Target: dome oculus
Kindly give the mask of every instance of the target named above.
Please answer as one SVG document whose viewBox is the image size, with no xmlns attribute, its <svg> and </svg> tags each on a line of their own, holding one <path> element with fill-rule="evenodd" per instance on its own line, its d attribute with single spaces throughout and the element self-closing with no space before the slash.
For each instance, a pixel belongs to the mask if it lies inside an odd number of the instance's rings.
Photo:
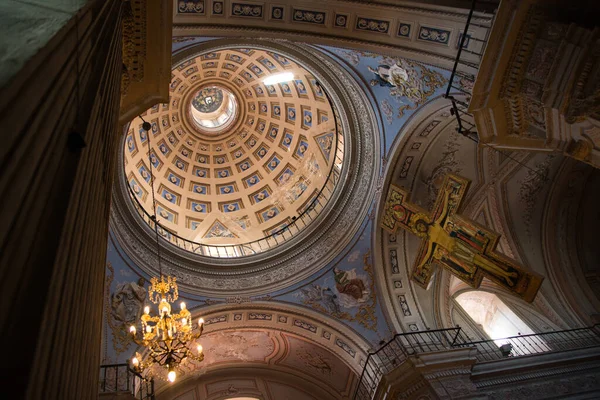
<svg viewBox="0 0 600 400">
<path fill-rule="evenodd" d="M 189 109 L 192 119 L 196 126 L 203 131 L 208 131 L 214 134 L 226 133 L 225 131 L 231 124 L 235 118 L 237 110 L 237 102 L 236 98 L 232 92 L 224 88 L 216 86 L 207 86 L 200 89 L 191 99 Z"/>
<path fill-rule="evenodd" d="M 204 114 L 208 114 L 218 110 L 222 104 L 223 100 L 223 91 L 216 87 L 212 86 L 210 87 L 204 88 L 198 92 L 198 93 L 192 100 L 192 104 L 197 111 Z"/>
</svg>

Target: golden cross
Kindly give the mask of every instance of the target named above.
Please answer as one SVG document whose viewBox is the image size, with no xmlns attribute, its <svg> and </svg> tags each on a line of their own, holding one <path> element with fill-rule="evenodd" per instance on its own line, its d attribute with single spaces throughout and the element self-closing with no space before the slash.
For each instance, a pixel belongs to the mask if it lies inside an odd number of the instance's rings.
<svg viewBox="0 0 600 400">
<path fill-rule="evenodd" d="M 525 270 L 522 266 L 496 252 L 499 235 L 456 213 L 471 181 L 455 175 L 448 174 L 445 178 L 432 212 L 428 213 L 417 205 L 407 202 L 408 192 L 394 185 L 390 185 L 380 226 L 391 233 L 395 233 L 401 227 L 419 236 L 422 240 L 414 265 L 412 277 L 420 286 L 427 288 L 432 275 L 434 264 L 440 265 L 474 288 L 478 288 L 484 276 L 508 291 L 528 302 L 533 302 L 544 278 L 537 273 Z"/>
</svg>

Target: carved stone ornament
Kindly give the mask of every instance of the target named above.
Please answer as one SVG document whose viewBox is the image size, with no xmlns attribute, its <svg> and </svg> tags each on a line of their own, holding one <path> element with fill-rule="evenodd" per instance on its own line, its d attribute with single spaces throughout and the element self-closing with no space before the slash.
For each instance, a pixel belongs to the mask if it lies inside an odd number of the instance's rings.
<svg viewBox="0 0 600 400">
<path fill-rule="evenodd" d="M 164 271 L 177 278 L 181 289 L 189 293 L 227 297 L 231 295 L 260 295 L 288 286 L 305 278 L 327 265 L 352 239 L 366 216 L 374 194 L 381 159 L 377 123 L 369 102 L 363 91 L 345 69 L 315 48 L 277 40 L 247 40 L 220 39 L 187 47 L 173 56 L 174 64 L 198 54 L 235 47 L 244 46 L 272 51 L 299 62 L 308 69 L 326 90 L 339 114 L 339 120 L 344 135 L 345 155 L 340 182 L 328 204 L 314 222 L 295 237 L 283 244 L 260 254 L 238 258 L 211 258 L 188 252 L 163 241 L 161 245 L 161 261 Z M 153 233 L 140 217 L 128 197 L 122 161 L 118 168 L 118 178 L 115 183 L 111 216 L 111 228 L 127 255 L 148 274 L 155 275 L 157 271 L 156 244 Z M 121 160 L 124 146 L 120 146 Z"/>
</svg>

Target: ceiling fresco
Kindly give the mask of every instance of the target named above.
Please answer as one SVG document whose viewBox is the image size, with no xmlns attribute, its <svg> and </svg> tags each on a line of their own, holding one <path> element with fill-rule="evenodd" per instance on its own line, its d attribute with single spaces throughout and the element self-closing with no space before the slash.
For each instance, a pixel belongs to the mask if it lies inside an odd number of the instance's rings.
<svg viewBox="0 0 600 400">
<path fill-rule="evenodd" d="M 402 139 L 398 135 L 404 125 L 415 111 L 432 99 L 440 96 L 446 89 L 450 72 L 446 70 L 419 62 L 397 57 L 391 57 L 374 53 L 323 46 L 321 48 L 344 65 L 363 83 L 364 88 L 372 94 L 373 104 L 380 114 L 383 133 L 382 142 L 384 152 L 388 157 L 395 140 Z"/>
<path fill-rule="evenodd" d="M 331 350 L 348 365 L 359 364 L 366 350 L 374 349 L 398 331 L 423 328 L 416 322 L 422 310 L 408 293 L 397 305 L 408 322 L 414 314 L 414 327 L 397 327 L 392 321 L 395 317 L 386 310 L 388 293 L 379 287 L 376 269 L 379 262 L 375 236 L 379 229 L 374 213 L 380 196 L 380 187 L 359 230 L 344 249 L 321 270 L 290 286 L 255 296 L 245 296 L 234 293 L 221 297 L 210 297 L 181 292 L 190 310 L 196 314 L 208 308 L 237 306 L 251 310 L 254 306 L 266 307 L 265 312 L 244 315 L 243 319 L 264 318 L 265 323 L 280 323 L 276 313 L 268 311 L 269 307 L 292 307 L 321 315 L 324 321 L 336 321 L 365 342 L 364 347 L 331 333 L 327 328 L 298 319 L 281 319 Z M 380 182 L 399 141 L 407 132 L 404 126 L 412 122 L 415 113 L 440 97 L 446 87 L 449 71 L 410 60 L 330 47 L 318 47 L 345 68 L 360 84 L 368 95 L 380 125 L 379 133 L 383 156 Z M 238 96 L 242 108 L 256 107 L 256 111 L 247 114 L 255 119 L 249 127 L 241 126 L 262 143 L 269 146 L 269 154 L 281 153 L 296 170 L 302 170 L 300 159 L 294 157 L 295 149 L 282 153 L 280 144 L 265 139 L 269 133 L 256 133 L 257 121 L 275 122 L 293 131 L 293 144 L 299 144 L 301 136 L 312 138 L 322 131 L 331 129 L 331 119 L 313 120 L 317 129 L 307 128 L 300 119 L 293 123 L 285 120 L 285 111 L 279 120 L 271 114 L 275 104 L 293 104 L 297 111 L 309 106 L 313 115 L 331 115 L 331 109 L 319 97 L 309 74 L 301 73 L 304 92 L 293 84 L 287 97 L 279 86 L 275 97 L 257 96 L 254 86 L 260 80 L 251 69 L 245 68 L 251 64 L 266 72 L 266 59 L 279 70 L 286 70 L 272 55 L 255 51 L 251 55 L 238 51 L 225 51 L 209 60 L 199 57 L 196 61 L 197 70 L 191 73 L 201 75 L 213 69 L 203 70 L 203 63 L 218 62 L 215 73 L 230 72 L 222 67 L 234 55 L 243 59 L 243 67 L 236 74 L 249 71 L 253 80 L 249 82 L 242 78 L 239 89 L 250 88 L 250 94 Z M 169 145 L 170 155 L 157 154 L 164 167 L 156 173 L 163 185 L 182 197 L 196 195 L 186 190 L 189 182 L 196 182 L 198 177 L 187 173 L 185 185 L 173 187 L 165 171 L 177 171 L 176 158 L 181 147 L 168 144 L 169 133 L 174 130 L 177 143 L 185 147 L 185 140 L 194 141 L 190 153 L 196 157 L 202 153 L 200 147 L 204 142 L 208 147 L 206 156 L 218 157 L 216 146 L 221 145 L 226 152 L 237 187 L 235 194 L 218 194 L 219 179 L 209 180 L 211 208 L 204 217 L 206 221 L 199 230 L 190 230 L 180 218 L 172 228 L 193 238 L 204 240 L 216 220 L 237 237 L 247 239 L 239 229 L 232 226 L 228 213 L 219 208 L 220 199 L 239 196 L 244 211 L 234 210 L 241 215 L 255 209 L 242 180 L 246 175 L 235 169 L 235 149 L 240 145 L 246 157 L 251 149 L 244 147 L 248 137 L 235 136 L 236 146 L 228 146 L 227 140 L 207 141 L 191 131 L 184 137 L 179 138 L 174 129 L 162 129 L 160 116 L 165 105 L 160 105 L 147 112 L 145 118 L 156 121 L 158 131 L 153 142 Z M 144 294 L 138 283 L 139 278 L 150 279 L 125 253 L 112 234 L 108 251 L 104 357 L 107 363 L 127 360 L 134 349 L 120 333 L 127 319 L 133 319 L 141 305 L 137 304 Z M 475 151 L 464 138 L 454 135 L 435 141 L 438 132 L 451 121 L 448 111 L 443 109 L 435 119 L 419 125 L 419 132 L 424 132 L 418 145 L 409 151 L 436 154 L 423 168 L 417 160 L 405 171 L 411 176 L 418 174 L 419 191 L 425 190 L 427 195 L 416 200 L 428 208 L 444 175 L 448 171 L 460 172 L 463 167 L 469 178 L 477 181 L 477 175 L 468 173 L 479 168 L 471 161 Z M 287 357 L 296 364 L 315 364 L 314 377 L 327 378 L 328 369 L 321 360 L 329 360 L 326 355 L 302 356 L 300 351 Z M 127 155 L 127 170 L 147 196 L 147 184 L 134 166 L 143 161 L 140 152 L 135 156 Z M 208 322 L 225 327 L 237 323 L 235 313 L 212 316 Z M 278 188 L 273 175 L 266 171 L 254 156 L 252 168 L 268 179 L 269 187 Z M 324 169 L 328 166 L 328 156 L 319 150 L 317 142 L 311 141 L 308 146 Z M 263 235 L 267 224 L 255 218 L 251 220 L 252 226 L 260 226 Z M 137 138 L 139 121 L 135 121 L 128 134 Z M 121 299 L 130 298 L 133 292 L 133 305 L 120 307 Z M 174 48 L 179 49 L 197 41 L 174 42 Z M 177 78 L 193 65 L 173 69 Z M 160 198 L 160 203 L 173 210 L 173 205 Z M 224 164 L 212 164 L 210 170 L 219 168 Z M 410 288 L 408 281 L 403 281 L 401 288 Z M 259 109 L 264 102 L 267 107 L 266 113 Z M 220 361 L 226 361 L 229 355 L 221 355 Z M 311 184 L 319 181 L 313 178 Z"/>
</svg>

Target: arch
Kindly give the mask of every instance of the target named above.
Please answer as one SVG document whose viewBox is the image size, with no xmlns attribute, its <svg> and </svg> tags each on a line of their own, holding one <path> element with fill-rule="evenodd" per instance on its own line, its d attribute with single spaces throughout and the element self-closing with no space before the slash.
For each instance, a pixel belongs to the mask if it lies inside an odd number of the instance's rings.
<svg viewBox="0 0 600 400">
<path fill-rule="evenodd" d="M 477 290 L 471 290 L 469 291 L 463 291 L 459 294 L 454 296 L 454 299 L 458 304 L 466 313 L 490 338 L 495 339 L 523 334 L 530 334 L 534 333 L 533 329 L 523 320 L 495 294 L 487 291 Z"/>
<path fill-rule="evenodd" d="M 560 307 L 558 311 L 563 319 L 572 327 L 591 325 L 599 321 L 600 299 L 594 289 L 595 279 L 594 266 L 597 266 L 597 261 L 591 261 L 581 250 L 581 241 L 586 237 L 595 237 L 593 222 L 597 207 L 600 190 L 598 183 L 598 171 L 583 163 L 566 158 L 561 165 L 550 190 L 544 211 L 542 225 L 542 244 L 548 276 L 556 295 L 556 301 Z M 591 252 L 596 249 L 587 249 Z"/>
<path fill-rule="evenodd" d="M 259 368 L 264 378 L 273 377 L 284 381 L 291 379 L 298 388 L 298 382 L 310 382 L 322 396 L 316 399 L 336 399 L 349 396 L 354 387 L 369 349 L 369 344 L 338 321 L 294 305 L 263 302 L 209 306 L 191 311 L 194 319 L 201 316 L 206 320 L 203 334 L 198 341 L 205 348 L 205 359 L 202 363 L 188 362 L 182 365 L 182 372 L 173 386 L 159 381 L 156 387 L 160 398 L 177 398 L 193 386 L 206 381 L 207 377 L 231 373 L 232 370 L 256 373 Z M 257 391 L 239 392 L 235 395 L 259 395 Z M 227 398 L 216 395 L 196 398 L 217 399 Z M 249 374 L 244 372 L 241 376 Z"/>
<path fill-rule="evenodd" d="M 479 292 L 489 294 L 494 296 L 500 301 L 525 325 L 532 331 L 529 332 L 524 329 L 517 331 L 522 334 L 544 332 L 554 330 L 559 330 L 562 328 L 552 321 L 534 305 L 528 303 L 509 295 L 488 280 L 484 279 L 479 289 L 474 289 L 453 276 L 448 276 L 443 279 L 450 281 L 447 301 L 449 310 L 447 319 L 443 319 L 446 326 L 453 326 L 460 325 L 469 337 L 486 339 L 493 337 L 482 329 L 467 311 L 462 312 L 463 310 L 456 298 L 462 295 L 473 292 Z"/>
<path fill-rule="evenodd" d="M 157 400 L 234 400 L 242 398 L 247 398 L 261 400 L 276 400 L 286 394 L 295 400 L 335 400 L 343 398 L 338 394 L 332 391 L 310 375 L 301 373 L 293 373 L 284 369 L 273 369 L 260 366 L 234 366 L 230 366 L 212 370 L 202 375 L 170 387 L 157 394 Z"/>
</svg>

